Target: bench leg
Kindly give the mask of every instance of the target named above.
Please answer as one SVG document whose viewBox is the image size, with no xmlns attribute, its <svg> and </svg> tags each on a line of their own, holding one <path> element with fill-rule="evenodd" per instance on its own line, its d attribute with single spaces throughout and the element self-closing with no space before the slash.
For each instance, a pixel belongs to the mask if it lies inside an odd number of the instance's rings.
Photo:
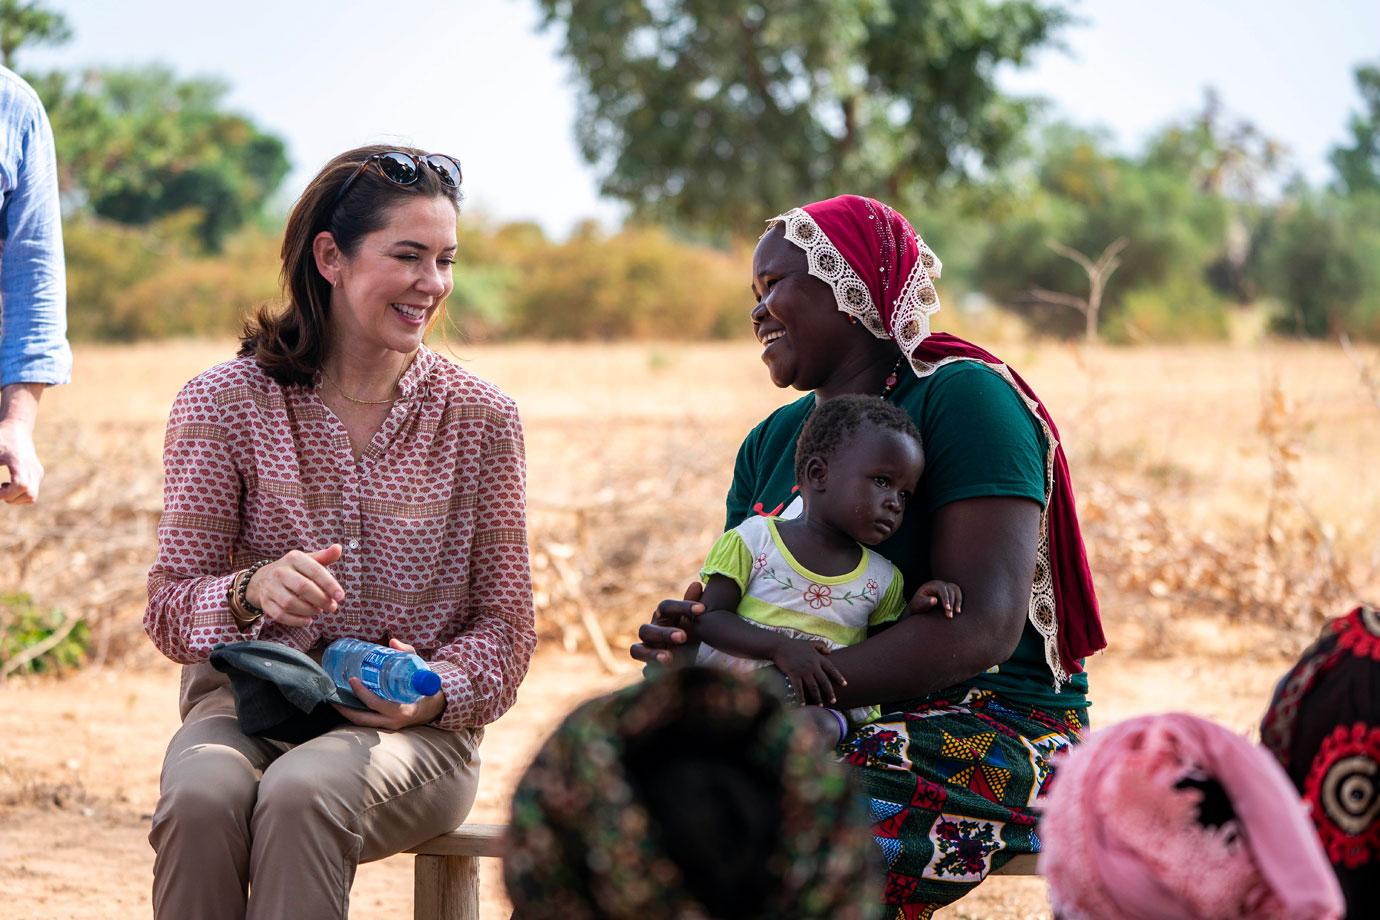
<svg viewBox="0 0 1380 920">
<path fill-rule="evenodd" d="M 414 866 L 414 920 L 480 920 L 478 857 L 416 855 Z"/>
</svg>

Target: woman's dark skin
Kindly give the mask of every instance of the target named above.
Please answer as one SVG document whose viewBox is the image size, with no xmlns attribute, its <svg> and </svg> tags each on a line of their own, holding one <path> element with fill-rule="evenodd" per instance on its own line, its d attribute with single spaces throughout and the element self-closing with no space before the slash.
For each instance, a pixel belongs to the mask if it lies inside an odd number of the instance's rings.
<svg viewBox="0 0 1380 920">
<path fill-rule="evenodd" d="M 1023 498 L 989 497 L 956 501 L 938 508 L 932 516 L 931 578 L 960 584 L 964 593 L 964 614 L 952 619 L 934 615 L 927 595 L 911 599 L 911 617 L 855 646 L 835 651 L 830 660 L 848 683 L 838 689 L 837 707 L 847 708 L 915 698 L 963 682 L 1008 659 L 1018 645 L 1026 620 L 1036 559 L 1041 509 L 1038 503 Z M 775 385 L 813 391 L 819 401 L 850 393 L 878 393 L 900 354 L 893 341 L 877 338 L 838 309 L 830 286 L 809 274 L 806 253 L 787 240 L 780 224 L 761 239 L 754 254 L 752 291 L 758 302 L 751 315 L 759 340 L 784 331 L 762 354 Z M 693 583 L 682 600 L 662 600 L 651 623 L 642 626 L 631 657 L 647 663 L 694 660 L 694 617 L 703 612 L 699 583 Z"/>
</svg>

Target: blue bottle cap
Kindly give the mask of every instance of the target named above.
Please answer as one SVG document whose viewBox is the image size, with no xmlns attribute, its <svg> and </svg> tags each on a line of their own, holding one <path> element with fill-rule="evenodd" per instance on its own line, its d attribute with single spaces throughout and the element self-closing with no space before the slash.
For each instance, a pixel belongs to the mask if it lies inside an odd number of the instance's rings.
<svg viewBox="0 0 1380 920">
<path fill-rule="evenodd" d="M 440 691 L 441 687 L 441 678 L 432 670 L 418 670 L 413 675 L 411 681 L 413 690 L 423 696 L 430 696 Z"/>
</svg>

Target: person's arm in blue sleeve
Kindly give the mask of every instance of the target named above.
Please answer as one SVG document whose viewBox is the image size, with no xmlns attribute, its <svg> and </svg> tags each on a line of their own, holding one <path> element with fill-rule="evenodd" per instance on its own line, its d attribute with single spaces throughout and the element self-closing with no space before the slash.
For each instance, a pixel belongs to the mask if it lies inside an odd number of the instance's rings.
<svg viewBox="0 0 1380 920">
<path fill-rule="evenodd" d="M 6 154 L 0 167 L 6 174 L 0 261 L 0 467 L 9 471 L 8 481 L 0 484 L 0 501 L 18 505 L 36 500 L 43 473 L 32 439 L 40 395 L 44 387 L 69 381 L 72 359 L 66 337 L 66 287 L 55 152 L 51 128 L 42 107 L 26 85 L 0 87 L 11 123 L 4 127 Z"/>
</svg>

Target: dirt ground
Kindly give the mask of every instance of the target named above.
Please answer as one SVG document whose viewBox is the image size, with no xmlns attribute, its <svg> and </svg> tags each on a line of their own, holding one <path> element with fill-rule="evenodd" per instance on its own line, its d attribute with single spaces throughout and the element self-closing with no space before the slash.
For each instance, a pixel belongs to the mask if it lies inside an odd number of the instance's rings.
<svg viewBox="0 0 1380 920">
<path fill-rule="evenodd" d="M 7 740 L 0 752 L 0 890 L 5 891 L 4 915 L 15 920 L 125 918 L 149 916 L 152 852 L 145 838 L 156 797 L 163 748 L 177 725 L 177 667 L 152 661 L 126 669 L 92 668 L 65 679 L 12 681 L 0 691 L 0 736 Z M 1273 685 L 1289 662 L 1274 656 L 1257 661 L 1244 646 L 1253 640 L 1245 634 L 1209 653 L 1194 637 L 1217 629 L 1210 623 L 1185 624 L 1187 653 L 1151 661 L 1108 653 L 1090 664 L 1094 725 L 1106 725 L 1139 713 L 1180 709 L 1208 716 L 1243 731 L 1252 731 Z M 593 657 L 547 648 L 539 651 L 515 707 L 489 729 L 482 747 L 482 782 L 472 821 L 504 822 L 509 792 L 536 747 L 563 714 L 582 699 L 636 678 L 634 670 L 609 675 Z M 412 858 L 400 856 L 361 866 L 351 897 L 353 916 L 411 916 Z M 1049 918 L 1043 883 L 1035 879 L 993 879 L 946 915 L 955 918 Z M 508 917 L 496 862 L 486 861 L 481 879 L 484 918 Z"/>
<path fill-rule="evenodd" d="M 1140 713 L 1185 709 L 1252 732 L 1275 681 L 1315 628 L 1311 614 L 1301 620 L 1270 586 L 1308 575 L 1321 547 L 1347 561 L 1355 573 L 1345 601 L 1380 594 L 1379 405 L 1336 347 L 1286 344 L 1110 350 L 1091 360 L 1057 344 L 1015 343 L 999 349 L 1029 378 L 1058 418 L 1079 488 L 1112 651 L 1090 663 L 1094 728 Z M 77 348 L 75 382 L 45 395 L 37 437 L 49 472 L 40 504 L 0 521 L 0 593 L 25 592 L 39 605 L 88 619 L 94 665 L 62 680 L 23 677 L 0 685 L 0 918 L 123 918 L 148 916 L 152 853 L 146 841 L 164 746 L 176 727 L 177 669 L 155 653 L 140 630 L 144 583 L 161 503 L 160 450 L 168 408 L 182 381 L 233 352 L 232 342 L 189 342 Z M 787 397 L 764 383 L 755 343 L 467 346 L 451 357 L 510 392 L 521 408 L 527 435 L 529 523 L 544 641 L 514 709 L 488 730 L 475 821 L 502 822 L 510 790 L 541 738 L 577 701 L 636 678 L 621 648 L 653 600 L 681 588 L 722 526 L 722 494 L 741 433 Z M 356 916 L 410 916 L 412 858 L 397 857 L 361 867 L 352 895 Z M 994 879 L 945 916 L 976 918 L 1049 917 L 1044 888 L 1038 879 Z M 1266 504 L 1279 495 L 1316 527 L 1299 540 L 1263 540 Z M 610 675 L 590 652 L 580 605 L 596 613 L 623 671 Z M 1172 575 L 1206 564 L 1243 591 L 1227 600 Z M 496 863 L 482 874 L 485 917 L 507 918 Z M 1198 553 L 1232 548 L 1231 565 L 1213 565 Z M 1288 568 L 1260 569 L 1261 554 L 1282 553 Z M 1280 457 L 1291 458 L 1292 486 L 1280 488 Z M 1179 555 L 1149 558 L 1187 535 Z M 1145 545 L 1146 557 L 1112 551 L 1123 544 Z M 1294 409 L 1270 401 L 1275 381 Z M 1240 576 L 1269 573 L 1262 589 Z M 1183 610 L 1217 613 L 1186 621 Z M 1345 610 L 1329 598 L 1325 616 Z"/>
</svg>

